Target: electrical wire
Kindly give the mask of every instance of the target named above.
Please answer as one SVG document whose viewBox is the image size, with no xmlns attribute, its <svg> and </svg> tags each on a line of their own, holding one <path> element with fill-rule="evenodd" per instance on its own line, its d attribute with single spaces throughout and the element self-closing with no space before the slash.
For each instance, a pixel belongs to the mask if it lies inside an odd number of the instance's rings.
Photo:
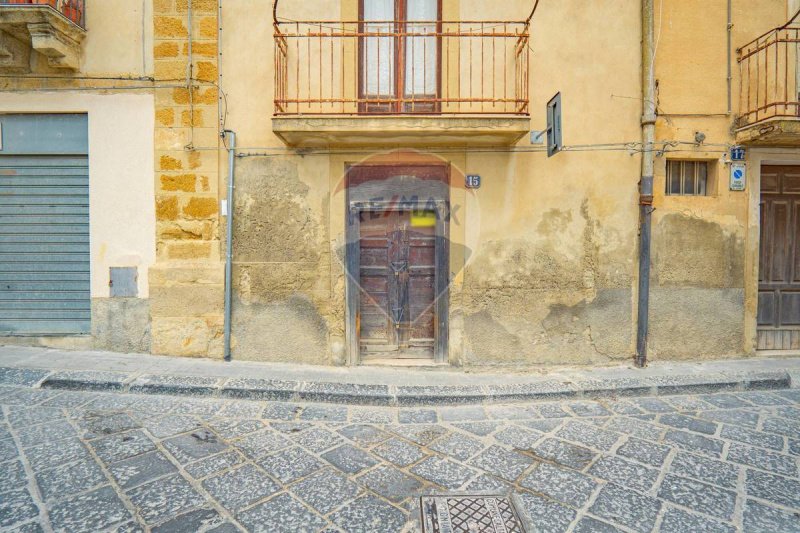
<svg viewBox="0 0 800 533">
<path fill-rule="evenodd" d="M 655 62 L 662 32 L 663 24 L 663 6 L 664 0 L 660 0 L 659 5 L 659 24 L 658 33 L 656 37 L 653 50 L 652 61 Z"/>
<path fill-rule="evenodd" d="M 151 76 L 127 77 L 123 76 L 82 76 L 78 75 L 74 76 L 33 75 L 0 75 L 0 78 L 15 79 L 41 79 L 72 80 L 102 80 L 125 81 L 155 81 L 155 78 Z M 162 81 L 178 81 L 178 79 L 167 79 Z"/>
<path fill-rule="evenodd" d="M 731 145 L 721 144 L 697 145 L 697 143 L 685 141 L 658 141 L 654 147 L 644 148 L 640 141 L 624 143 L 603 143 L 563 146 L 561 152 L 625 152 L 631 155 L 641 153 L 654 152 L 661 156 L 667 153 L 695 153 L 699 151 L 704 153 L 727 154 Z M 236 157 L 273 157 L 349 155 L 350 156 L 371 155 L 382 150 L 379 149 L 294 149 L 284 146 L 272 147 L 240 147 Z M 434 153 L 482 153 L 505 154 L 547 153 L 546 147 L 533 147 L 518 146 L 514 147 L 495 147 L 477 148 L 455 147 L 440 147 L 430 150 Z M 196 150 L 218 150 L 217 146 L 216 147 L 196 148 Z M 679 148 L 682 146 L 693 146 L 693 148 Z"/>
<path fill-rule="evenodd" d="M 164 79 L 144 78 L 92 77 L 87 77 L 83 79 L 94 81 L 106 80 L 111 81 L 149 81 L 153 83 L 142 85 L 85 86 L 75 87 L 40 87 L 36 88 L 0 89 L 0 91 L 10 93 L 40 92 L 75 91 L 131 90 L 139 90 L 173 88 L 186 88 L 186 78 L 168 78 Z M 218 83 L 212 80 L 202 80 L 195 78 L 190 79 L 192 85 L 204 87 L 212 86 L 219 89 Z M 0 76 L 0 78 L 28 79 L 39 79 L 39 76 L 25 76 L 21 77 L 7 76 Z M 40 77 L 43 79 L 82 79 L 80 78 Z M 163 84 L 163 82 L 176 82 L 172 84 Z"/>
</svg>

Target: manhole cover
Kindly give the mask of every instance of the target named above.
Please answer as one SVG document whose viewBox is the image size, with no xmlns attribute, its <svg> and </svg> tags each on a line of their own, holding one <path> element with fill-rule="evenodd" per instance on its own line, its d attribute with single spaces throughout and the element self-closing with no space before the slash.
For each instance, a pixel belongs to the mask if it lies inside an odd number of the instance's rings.
<svg viewBox="0 0 800 533">
<path fill-rule="evenodd" d="M 525 533 L 524 527 L 510 498 L 501 496 L 466 496 L 424 496 L 420 498 L 423 533 Z"/>
</svg>

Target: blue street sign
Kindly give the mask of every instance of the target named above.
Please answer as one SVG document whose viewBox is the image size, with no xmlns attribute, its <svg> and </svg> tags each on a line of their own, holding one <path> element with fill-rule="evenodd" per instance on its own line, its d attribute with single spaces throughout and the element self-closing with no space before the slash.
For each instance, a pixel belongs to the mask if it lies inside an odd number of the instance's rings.
<svg viewBox="0 0 800 533">
<path fill-rule="evenodd" d="M 744 147 L 740 146 L 735 146 L 731 148 L 730 157 L 732 161 L 744 161 L 745 159 L 746 151 Z"/>
</svg>

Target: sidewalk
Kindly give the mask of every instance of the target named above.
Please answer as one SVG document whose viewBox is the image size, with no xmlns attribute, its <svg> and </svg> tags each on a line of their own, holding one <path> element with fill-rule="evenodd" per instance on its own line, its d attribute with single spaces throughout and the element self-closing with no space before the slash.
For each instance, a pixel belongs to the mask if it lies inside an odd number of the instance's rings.
<svg viewBox="0 0 800 533">
<path fill-rule="evenodd" d="M 656 362 L 642 370 L 627 364 L 609 367 L 547 367 L 536 373 L 466 371 L 449 368 L 330 367 L 237 361 L 227 363 L 217 360 L 87 351 L 70 351 L 0 345 L 0 383 L 46 388 L 117 391 L 266 400 L 327 402 L 372 405 L 427 405 L 549 400 L 572 398 L 595 398 L 689 394 L 721 391 L 800 387 L 800 358 L 756 358 L 702 362 Z"/>
</svg>

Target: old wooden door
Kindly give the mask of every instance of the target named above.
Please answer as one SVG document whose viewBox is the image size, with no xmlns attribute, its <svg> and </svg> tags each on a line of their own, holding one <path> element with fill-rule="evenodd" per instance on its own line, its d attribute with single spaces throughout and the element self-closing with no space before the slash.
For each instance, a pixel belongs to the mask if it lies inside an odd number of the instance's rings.
<svg viewBox="0 0 800 533">
<path fill-rule="evenodd" d="M 384 209 L 361 213 L 359 246 L 360 324 L 360 348 L 362 361 L 372 357 L 421 358 L 433 358 L 435 335 L 434 325 L 436 236 L 436 212 Z"/>
<path fill-rule="evenodd" d="M 758 349 L 765 350 L 800 349 L 800 250 L 797 245 L 800 227 L 800 166 L 763 166 L 761 170 L 761 198 L 759 284 L 758 311 L 757 317 L 758 329 Z"/>
<path fill-rule="evenodd" d="M 446 364 L 448 356 L 448 300 L 450 243 L 448 239 L 451 209 L 449 196 L 450 166 L 437 160 L 423 162 L 365 163 L 349 166 L 346 180 L 348 213 L 346 229 L 347 315 L 346 330 L 349 360 L 354 363 L 383 360 L 414 359 Z"/>
</svg>

